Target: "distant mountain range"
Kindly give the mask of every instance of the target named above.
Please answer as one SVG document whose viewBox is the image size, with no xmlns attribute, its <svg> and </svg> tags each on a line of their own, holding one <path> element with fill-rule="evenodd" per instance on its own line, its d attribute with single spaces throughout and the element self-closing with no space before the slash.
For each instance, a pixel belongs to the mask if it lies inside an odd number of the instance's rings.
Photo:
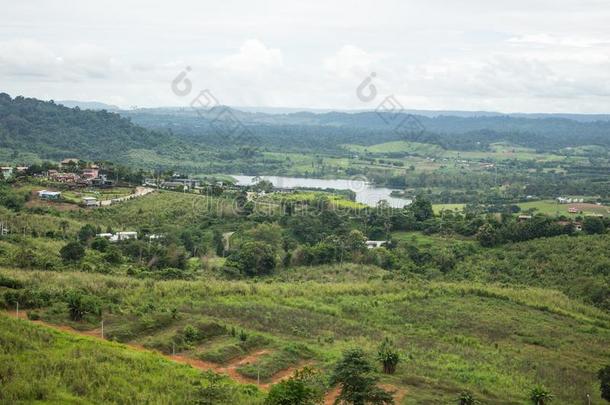
<svg viewBox="0 0 610 405">
<path fill-rule="evenodd" d="M 402 111 L 405 113 L 431 118 L 445 116 L 466 118 L 487 117 L 506 117 L 529 118 L 563 118 L 581 122 L 610 121 L 610 114 L 588 114 L 566 113 L 504 113 L 489 111 L 436 110 L 426 110 L 411 109 Z M 371 112 L 375 111 L 364 109 L 358 110 L 311 108 L 275 107 L 229 106 L 232 110 L 250 113 L 259 113 L 269 115 L 286 115 L 303 113 L 322 114 L 337 113 L 354 114 Z M 174 114 L 179 111 L 188 110 L 188 108 L 182 107 L 162 107 L 131 109 L 130 110 L 122 109 L 118 106 L 96 101 L 61 100 L 55 102 L 70 108 L 78 107 L 81 109 L 114 111 L 123 113 L 129 111 L 137 111 Z"/>
<path fill-rule="evenodd" d="M 103 159 L 137 164 L 145 160 L 157 166 L 173 165 L 188 156 L 191 161 L 209 162 L 211 154 L 220 159 L 233 159 L 233 154 L 225 152 L 245 149 L 263 149 L 276 151 L 329 152 L 339 155 L 349 154 L 344 144 L 370 145 L 399 140 L 434 144 L 446 149 L 486 151 L 492 143 L 504 142 L 545 151 L 557 151 L 563 148 L 590 145 L 601 146 L 605 152 L 610 148 L 610 120 L 607 115 L 591 116 L 564 114 L 520 114 L 508 115 L 480 112 L 423 112 L 411 115 L 406 113 L 395 114 L 366 111 L 358 112 L 297 112 L 267 113 L 219 107 L 208 111 L 196 111 L 191 108 L 165 108 L 122 110 L 112 110 L 110 105 L 94 102 L 48 102 L 0 93 L 0 160 L 4 162 L 29 160 L 33 157 L 56 159 L 73 156 L 91 159 Z M 406 119 L 415 122 L 421 131 L 397 132 L 392 124 Z M 247 137 L 239 139 L 219 126 L 219 122 L 229 127 L 236 123 L 247 129 Z M 78 109 L 65 107 L 78 103 Z"/>
<path fill-rule="evenodd" d="M 116 111 L 120 110 L 120 107 L 100 102 L 94 101 L 85 101 L 65 100 L 55 101 L 55 102 L 66 107 L 71 108 L 79 107 L 80 109 L 93 110 L 101 110 Z"/>
</svg>

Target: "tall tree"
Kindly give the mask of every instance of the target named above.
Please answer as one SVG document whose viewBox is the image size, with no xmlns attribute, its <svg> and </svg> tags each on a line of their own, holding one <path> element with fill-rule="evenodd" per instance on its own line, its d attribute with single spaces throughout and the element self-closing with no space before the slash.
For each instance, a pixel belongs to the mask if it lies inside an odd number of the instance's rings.
<svg viewBox="0 0 610 405">
<path fill-rule="evenodd" d="M 331 384 L 340 384 L 341 391 L 334 404 L 345 403 L 355 405 L 364 405 L 368 404 L 379 405 L 395 404 L 392 395 L 388 392 L 377 386 L 378 377 L 374 375 L 374 368 L 367 358 L 364 352 L 360 349 L 352 349 L 345 352 L 342 358 L 337 364 L 331 379 Z"/>
</svg>

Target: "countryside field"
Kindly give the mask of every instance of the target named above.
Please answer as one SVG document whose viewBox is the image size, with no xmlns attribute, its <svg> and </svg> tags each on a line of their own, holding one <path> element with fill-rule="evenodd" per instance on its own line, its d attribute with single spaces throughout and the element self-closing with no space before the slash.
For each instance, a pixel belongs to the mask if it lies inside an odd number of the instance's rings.
<svg viewBox="0 0 610 405">
<path fill-rule="evenodd" d="M 236 369 L 246 382 L 256 383 L 257 376 L 263 384 L 281 371 L 309 364 L 329 372 L 343 349 L 358 346 L 373 354 L 380 338 L 391 337 L 404 357 L 395 375 L 384 377 L 382 382 L 407 392 L 402 404 L 451 402 L 461 390 L 469 389 L 485 402 L 513 404 L 523 403 L 533 383 L 541 383 L 553 390 L 559 404 L 579 403 L 587 392 L 595 397 L 594 372 L 609 356 L 607 343 L 610 338 L 610 317 L 606 313 L 571 300 L 560 293 L 548 290 L 462 283 L 399 281 L 383 270 L 350 265 L 312 269 L 297 269 L 281 276 L 280 280 L 238 281 L 209 280 L 192 282 L 176 281 L 156 282 L 93 274 L 32 272 L 0 269 L 2 279 L 16 280 L 26 287 L 15 291 L 24 309 L 51 323 L 99 331 L 100 317 L 92 317 L 84 324 L 71 322 L 60 297 L 70 289 L 78 289 L 98 298 L 107 308 L 103 313 L 105 336 L 109 339 L 196 359 L 222 364 L 254 352 L 265 353 Z M 200 332 L 192 341 L 184 338 L 189 326 Z M 331 281 L 325 276 L 334 274 L 342 281 Z M 239 336 L 242 332 L 247 336 L 243 341 Z"/>
</svg>

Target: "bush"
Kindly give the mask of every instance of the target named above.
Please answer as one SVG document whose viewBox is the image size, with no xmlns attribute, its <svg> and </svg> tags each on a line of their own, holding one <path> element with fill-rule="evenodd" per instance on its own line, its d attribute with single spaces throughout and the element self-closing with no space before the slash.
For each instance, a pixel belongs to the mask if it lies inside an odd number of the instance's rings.
<svg viewBox="0 0 610 405">
<path fill-rule="evenodd" d="M 70 242 L 60 249 L 60 254 L 64 262 L 77 262 L 83 259 L 85 255 L 85 249 L 80 243 L 76 242 Z"/>
</svg>

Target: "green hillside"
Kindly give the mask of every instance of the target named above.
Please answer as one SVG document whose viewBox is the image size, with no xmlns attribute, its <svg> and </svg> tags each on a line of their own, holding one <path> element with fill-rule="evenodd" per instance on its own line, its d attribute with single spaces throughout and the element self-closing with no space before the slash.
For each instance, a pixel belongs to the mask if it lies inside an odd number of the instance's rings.
<svg viewBox="0 0 610 405">
<path fill-rule="evenodd" d="M 10 318 L 0 313 L 0 404 L 28 403 L 47 404 L 99 404 L 104 403 L 127 404 L 145 403 L 164 404 L 253 404 L 260 403 L 261 396 L 255 388 L 237 385 L 227 378 L 220 377 L 212 373 L 201 372 L 190 367 L 169 361 L 156 354 L 129 349 L 122 345 L 55 331 L 42 326 L 35 325 L 26 320 Z"/>
<path fill-rule="evenodd" d="M 7 94 L 0 92 L 0 144 L 3 149 L 4 156 L 0 156 L 0 160 L 17 162 L 28 160 L 28 156 L 34 155 L 39 158 L 54 159 L 62 159 L 68 157 L 76 157 L 92 159 L 111 159 L 118 163 L 129 149 L 143 148 L 151 149 L 167 143 L 167 139 L 160 134 L 134 125 L 127 119 L 116 114 L 103 111 L 72 109 L 50 102 L 46 102 L 31 98 L 17 97 L 13 99 Z"/>
<path fill-rule="evenodd" d="M 559 405 L 578 403 L 587 392 L 599 401 L 595 373 L 609 359 L 610 317 L 607 313 L 579 303 L 553 290 L 461 283 L 389 281 L 387 272 L 380 269 L 352 266 L 295 269 L 282 275 L 281 280 L 241 281 L 206 280 L 153 282 L 114 276 L 76 273 L 55 273 L 1 269 L 2 280 L 14 280 L 21 288 L 0 288 L 7 302 L 18 299 L 26 309 L 47 322 L 88 329 L 99 328 L 99 316 L 91 315 L 84 322 L 70 321 L 67 297 L 70 291 L 79 291 L 97 301 L 103 310 L 105 333 L 108 338 L 169 353 L 174 350 L 184 356 L 222 364 L 262 350 L 266 353 L 254 359 L 250 366 L 242 366 L 236 370 L 245 379 L 269 381 L 282 370 L 309 364 L 322 369 L 328 375 L 343 349 L 359 346 L 373 357 L 380 340 L 388 336 L 397 344 L 403 359 L 394 375 L 384 377 L 381 382 L 407 392 L 403 404 L 450 403 L 461 390 L 468 389 L 486 403 L 521 404 L 534 384 L 543 384 L 553 392 Z M 119 368 L 125 359 L 113 358 Z M 189 328 L 198 332 L 189 337 Z"/>
</svg>

